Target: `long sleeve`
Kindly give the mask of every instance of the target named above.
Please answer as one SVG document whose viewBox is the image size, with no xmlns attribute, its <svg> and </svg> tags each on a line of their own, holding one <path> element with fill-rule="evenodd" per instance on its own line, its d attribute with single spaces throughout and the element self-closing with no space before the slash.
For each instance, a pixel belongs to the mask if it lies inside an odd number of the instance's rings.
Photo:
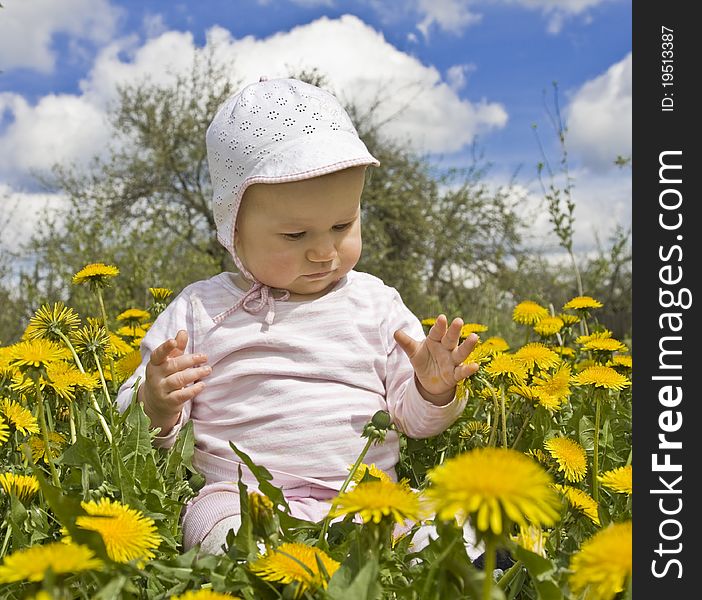
<svg viewBox="0 0 702 600">
<path fill-rule="evenodd" d="M 146 366 L 153 351 L 166 340 L 174 337 L 179 330 L 186 330 L 188 334 L 188 341 L 185 352 L 192 352 L 193 329 L 191 315 L 190 298 L 185 289 L 180 295 L 175 298 L 157 318 L 141 342 L 140 349 L 142 360 L 140 365 L 135 371 L 121 386 L 116 399 L 117 409 L 123 413 L 129 405 L 139 385 L 144 381 Z M 191 403 L 189 402 L 183 406 L 179 421 L 166 436 L 156 436 L 153 442 L 156 447 L 171 447 L 175 441 L 177 434 L 190 416 Z"/>
<path fill-rule="evenodd" d="M 439 434 L 451 425 L 460 415 L 465 408 L 466 400 L 459 401 L 455 398 L 449 403 L 443 406 L 437 406 L 424 399 L 417 388 L 413 368 L 407 356 L 394 339 L 393 335 L 399 328 L 418 341 L 426 337 L 421 324 L 417 318 L 403 303 L 398 293 L 395 293 L 386 321 L 384 334 L 387 341 L 387 355 L 386 398 L 389 412 L 396 426 L 410 438 L 426 438 Z"/>
</svg>

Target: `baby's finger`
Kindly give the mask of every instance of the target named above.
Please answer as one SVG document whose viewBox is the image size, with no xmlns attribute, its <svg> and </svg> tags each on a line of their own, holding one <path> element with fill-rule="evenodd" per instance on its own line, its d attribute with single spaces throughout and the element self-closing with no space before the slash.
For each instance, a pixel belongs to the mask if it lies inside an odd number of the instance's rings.
<svg viewBox="0 0 702 600">
<path fill-rule="evenodd" d="M 452 355 L 455 364 L 461 364 L 466 360 L 477 344 L 479 337 L 475 333 L 471 333 L 458 347 L 453 350 Z"/>
<path fill-rule="evenodd" d="M 397 330 L 394 334 L 394 338 L 400 347 L 407 355 L 411 359 L 417 352 L 420 348 L 421 344 L 412 338 L 402 330 Z"/>
<path fill-rule="evenodd" d="M 479 370 L 479 365 L 474 362 L 470 362 L 472 363 L 458 365 L 454 370 L 454 378 L 456 382 L 458 382 L 471 376 Z"/>
<path fill-rule="evenodd" d="M 181 406 L 188 401 L 191 400 L 205 388 L 205 383 L 199 382 L 193 385 L 177 390 L 169 394 L 169 398 L 175 406 Z"/>
<path fill-rule="evenodd" d="M 437 342 L 441 342 L 443 337 L 446 332 L 447 323 L 447 319 L 445 315 L 441 314 L 437 316 L 437 317 L 434 323 L 427 334 L 427 339 Z"/>
<path fill-rule="evenodd" d="M 460 334 L 463 323 L 462 319 L 457 317 L 451 323 L 441 341 L 443 347 L 449 350 L 453 350 L 457 345 L 460 338 Z"/>
<path fill-rule="evenodd" d="M 208 364 L 200 367 L 190 368 L 179 371 L 169 376 L 164 379 L 164 387 L 166 392 L 170 394 L 183 388 L 211 374 L 212 370 Z"/>
<path fill-rule="evenodd" d="M 198 353 L 199 354 L 185 354 L 174 357 L 171 356 L 168 361 L 164 362 L 161 367 L 161 372 L 164 377 L 169 376 L 193 367 L 201 366 L 207 362 L 207 355 Z"/>
<path fill-rule="evenodd" d="M 177 344 L 176 340 L 171 338 L 164 342 L 151 353 L 150 362 L 152 365 L 157 366 L 162 364 L 166 361 L 173 350 L 177 348 Z"/>
</svg>

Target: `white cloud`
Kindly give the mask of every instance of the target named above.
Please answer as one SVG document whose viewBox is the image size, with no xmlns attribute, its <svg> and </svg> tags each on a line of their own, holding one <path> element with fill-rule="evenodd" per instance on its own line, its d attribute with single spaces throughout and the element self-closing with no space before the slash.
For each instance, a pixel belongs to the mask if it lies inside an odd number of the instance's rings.
<svg viewBox="0 0 702 600">
<path fill-rule="evenodd" d="M 80 40 L 100 44 L 109 40 L 113 33 L 120 13 L 118 9 L 110 5 L 109 0 L 63 0 L 59 3 L 55 0 L 4 0 L 0 18 L 0 67 L 4 70 L 27 68 L 47 73 L 53 70 L 56 60 L 56 52 L 51 48 L 55 34 L 67 34 L 70 39 L 69 47 L 80 54 Z"/>
<path fill-rule="evenodd" d="M 417 0 L 416 9 L 422 18 L 421 22 L 417 26 L 424 36 L 428 39 L 431 26 L 435 25 L 442 30 L 454 34 L 459 34 L 467 27 L 481 21 L 482 16 L 470 11 L 467 0 Z"/>
<path fill-rule="evenodd" d="M 568 130 L 568 143 L 570 151 L 580 156 L 584 164 L 595 170 L 614 169 L 613 162 L 618 155 L 631 156 L 632 150 L 632 56 L 630 52 L 623 60 L 613 65 L 603 74 L 587 82 L 573 94 L 566 112 L 566 119 Z"/>
<path fill-rule="evenodd" d="M 566 20 L 575 16 L 583 15 L 586 20 L 589 20 L 586 10 L 611 0 L 501 0 L 509 4 L 517 4 L 532 10 L 540 10 L 548 19 L 547 29 L 549 33 L 556 34 L 560 32 Z"/>
<path fill-rule="evenodd" d="M 458 64 L 452 66 L 447 69 L 446 74 L 447 82 L 450 88 L 457 92 L 463 89 L 467 83 L 468 75 L 476 70 L 476 64 Z"/>
</svg>

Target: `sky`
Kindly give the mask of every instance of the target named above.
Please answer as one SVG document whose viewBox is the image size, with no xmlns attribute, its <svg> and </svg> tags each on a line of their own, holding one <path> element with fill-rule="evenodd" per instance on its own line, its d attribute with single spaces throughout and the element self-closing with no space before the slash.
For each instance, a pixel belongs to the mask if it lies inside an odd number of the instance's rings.
<svg viewBox="0 0 702 600">
<path fill-rule="evenodd" d="M 15 250 L 33 233 L 39 210 L 59 211 L 65 199 L 44 189 L 37 178 L 54 164 L 87 165 L 94 156 L 104 157 L 112 135 L 105 117 L 119 85 L 145 78 L 165 84 L 189 68 L 195 50 L 213 47 L 216 57 L 231 68 L 232 79 L 246 85 L 265 75 L 270 79 L 317 68 L 340 99 L 365 108 L 380 97 L 383 114 L 394 115 L 381 130 L 439 168 L 469 166 L 476 151 L 491 165 L 485 183 L 497 187 L 513 181 L 524 196 L 524 210 L 537 210 L 530 231 L 548 249 L 558 247 L 550 228 L 537 175 L 537 164 L 545 158 L 557 168 L 560 155 L 552 123 L 554 82 L 566 135 L 570 175 L 575 183 L 575 249 L 591 252 L 598 238 L 605 243 L 615 226 L 631 228 L 631 168 L 615 165 L 616 156 L 631 157 L 632 63 L 631 0 L 182 0 L 2 0 L 0 11 L 0 248 Z"/>
</svg>

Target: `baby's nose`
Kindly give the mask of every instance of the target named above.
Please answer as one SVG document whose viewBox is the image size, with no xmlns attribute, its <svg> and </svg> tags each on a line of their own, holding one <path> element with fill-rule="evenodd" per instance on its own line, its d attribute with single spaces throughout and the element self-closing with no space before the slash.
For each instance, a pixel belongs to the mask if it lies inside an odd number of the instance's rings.
<svg viewBox="0 0 702 600">
<path fill-rule="evenodd" d="M 308 250 L 308 259 L 313 262 L 327 262 L 334 259 L 336 257 L 337 253 L 335 246 L 331 241 L 321 243 L 317 244 Z"/>
</svg>

